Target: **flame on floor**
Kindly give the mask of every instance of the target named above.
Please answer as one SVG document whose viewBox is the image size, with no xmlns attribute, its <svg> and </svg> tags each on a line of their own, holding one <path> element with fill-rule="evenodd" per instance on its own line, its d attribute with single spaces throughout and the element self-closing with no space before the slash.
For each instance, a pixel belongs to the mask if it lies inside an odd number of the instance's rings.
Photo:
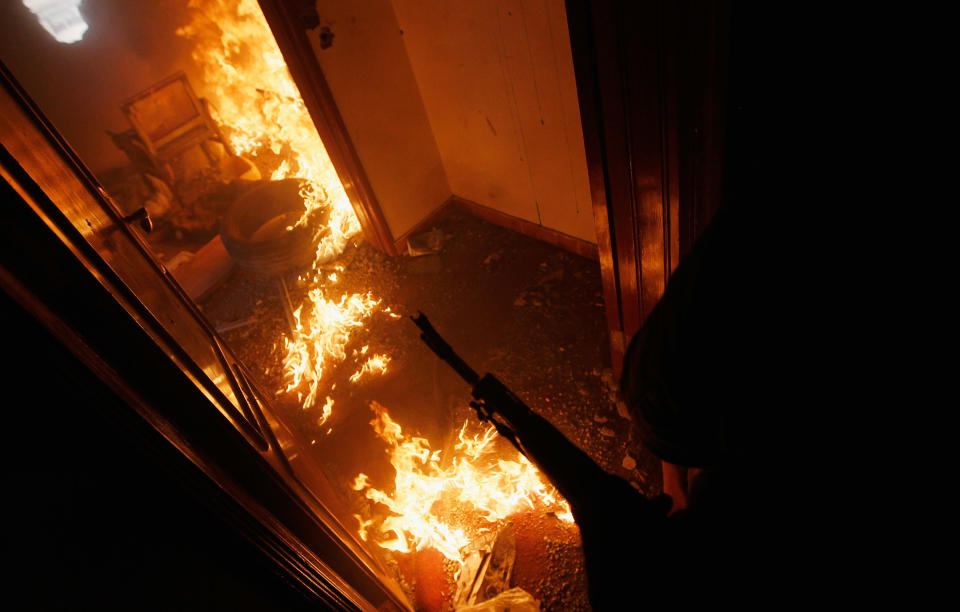
<svg viewBox="0 0 960 612">
<path fill-rule="evenodd" d="M 271 181 L 292 177 L 303 179 L 304 212 L 297 224 L 307 223 L 311 212 L 319 208 L 329 209 L 327 227 L 320 228 L 313 273 L 305 302 L 294 311 L 295 327 L 284 340 L 285 392 L 296 393 L 304 409 L 315 407 L 323 374 L 346 358 L 345 347 L 351 336 L 380 302 L 368 294 L 346 294 L 336 301 L 325 296 L 318 265 L 342 253 L 351 238 L 360 232 L 360 225 L 263 14 L 255 0 L 189 0 L 191 22 L 176 33 L 194 43 L 192 57 L 200 66 L 204 79 L 203 90 L 212 101 L 211 111 L 237 154 L 259 159 L 282 157 L 270 175 Z M 358 375 L 384 372 L 389 358 L 381 355 L 379 364 L 368 362 Z M 319 421 L 325 422 L 333 403 L 328 400 Z M 337 282 L 337 275 L 329 275 L 329 282 Z"/>
<path fill-rule="evenodd" d="M 291 336 L 285 339 L 286 358 L 284 362 L 284 374 L 287 385 L 285 391 L 289 392 L 298 391 L 298 398 L 305 409 L 314 406 L 325 369 L 334 364 L 342 362 L 347 358 L 345 349 L 353 331 L 360 328 L 381 302 L 368 294 L 344 294 L 338 302 L 328 299 L 319 287 L 308 291 L 308 302 L 293 312 L 295 325 Z M 381 371 L 387 370 L 385 361 Z"/>
<path fill-rule="evenodd" d="M 292 177 L 304 179 L 304 212 L 297 224 L 307 223 L 313 210 L 329 208 L 328 226 L 321 229 L 313 269 L 304 301 L 293 313 L 294 325 L 289 336 L 284 338 L 284 392 L 296 394 L 304 409 L 321 408 L 315 423 L 322 427 L 332 416 L 334 401 L 330 396 L 318 402 L 325 373 L 347 359 L 346 348 L 352 336 L 380 306 L 380 300 L 369 294 L 343 294 L 336 300 L 327 295 L 325 284 L 340 282 L 350 271 L 337 267 L 338 274 L 321 274 L 320 265 L 343 252 L 350 238 L 360 232 L 360 225 L 256 0 L 190 0 L 191 22 L 176 32 L 194 43 L 193 55 L 204 75 L 204 93 L 212 100 L 212 112 L 237 154 L 257 158 L 283 158 L 270 173 L 271 181 Z M 392 495 L 372 486 L 364 473 L 357 476 L 353 487 L 390 512 L 388 516 L 365 519 L 356 514 L 361 539 L 373 538 L 383 548 L 400 551 L 433 547 L 452 560 L 462 561 L 461 549 L 470 541 L 469 525 L 456 525 L 443 509 L 464 510 L 492 524 L 525 507 L 552 510 L 571 523 L 569 508 L 552 487 L 545 485 L 535 467 L 516 452 L 513 461 L 495 457 L 493 427 L 469 436 L 465 422 L 451 458 L 444 458 L 424 438 L 406 435 L 381 406 L 374 404 L 375 419 L 371 421 L 378 436 L 388 444 L 390 461 L 397 472 Z M 386 372 L 390 357 L 373 353 L 349 379 L 354 383 L 369 375 Z M 394 320 L 401 317 L 387 307 L 382 311 Z M 366 357 L 367 346 L 353 357 Z"/>
<path fill-rule="evenodd" d="M 357 382 L 363 376 L 369 374 L 382 374 L 386 372 L 387 368 L 387 364 L 391 361 L 391 357 L 381 354 L 375 354 L 368 359 L 357 372 L 350 376 L 350 382 Z"/>
<path fill-rule="evenodd" d="M 360 524 L 358 534 L 364 541 L 371 539 L 382 548 L 402 552 L 434 547 L 448 559 L 464 563 L 463 549 L 472 539 L 469 525 L 455 523 L 452 510 L 468 518 L 480 518 L 490 523 L 496 523 L 523 509 L 540 509 L 554 512 L 562 520 L 572 523 L 573 519 L 568 505 L 551 486 L 544 484 L 539 472 L 525 457 L 515 452 L 512 460 L 498 458 L 494 443 L 498 435 L 492 426 L 472 435 L 467 432 L 469 423 L 465 422 L 459 433 L 452 457 L 443 457 L 440 450 L 432 450 L 429 441 L 424 438 L 405 434 L 382 405 L 374 402 L 370 405 L 375 415 L 371 424 L 377 436 L 387 444 L 390 461 L 396 472 L 392 495 L 373 486 L 366 474 L 361 473 L 354 479 L 353 488 L 375 503 L 386 507 L 387 516 L 367 519 L 355 515 Z"/>
</svg>

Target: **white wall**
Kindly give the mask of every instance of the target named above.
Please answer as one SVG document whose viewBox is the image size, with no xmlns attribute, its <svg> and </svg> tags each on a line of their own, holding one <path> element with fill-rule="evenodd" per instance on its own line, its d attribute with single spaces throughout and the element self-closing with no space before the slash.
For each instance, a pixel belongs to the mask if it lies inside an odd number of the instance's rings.
<svg viewBox="0 0 960 612">
<path fill-rule="evenodd" d="M 453 194 L 592 243 L 596 241 L 564 0 L 392 0 L 410 61 Z"/>
<path fill-rule="evenodd" d="M 310 37 L 314 50 L 356 151 L 394 237 L 398 238 L 447 200 L 452 192 L 410 64 L 393 8 L 389 0 L 326 0 L 317 3 L 322 25 L 328 26 L 334 34 L 333 45 L 326 49 L 320 48 L 317 28 Z"/>
</svg>

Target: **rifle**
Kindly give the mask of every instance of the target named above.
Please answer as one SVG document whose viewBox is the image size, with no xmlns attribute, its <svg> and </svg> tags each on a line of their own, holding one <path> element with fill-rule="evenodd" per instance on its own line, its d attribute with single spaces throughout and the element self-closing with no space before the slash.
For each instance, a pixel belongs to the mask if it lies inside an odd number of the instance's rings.
<svg viewBox="0 0 960 612">
<path fill-rule="evenodd" d="M 472 388 L 472 405 L 481 421 L 489 422 L 546 476 L 569 503 L 582 535 L 589 574 L 593 565 L 601 563 L 601 557 L 613 543 L 624 544 L 625 533 L 638 521 L 651 527 L 664 520 L 671 504 L 670 498 L 665 496 L 648 499 L 622 479 L 607 473 L 586 454 L 542 417 L 535 413 L 497 378 L 488 373 L 481 377 L 465 362 L 437 332 L 421 311 L 412 320 L 422 332 L 420 337 L 437 356 L 451 366 Z M 591 575 L 591 585 L 599 579 Z M 591 550 L 595 553 L 591 564 Z"/>
</svg>

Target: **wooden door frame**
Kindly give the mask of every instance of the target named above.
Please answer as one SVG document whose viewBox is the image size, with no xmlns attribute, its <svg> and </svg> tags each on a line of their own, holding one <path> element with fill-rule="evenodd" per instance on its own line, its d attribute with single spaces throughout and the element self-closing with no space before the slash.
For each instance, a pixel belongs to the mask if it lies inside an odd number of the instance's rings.
<svg viewBox="0 0 960 612">
<path fill-rule="evenodd" d="M 673 270 L 717 209 L 722 190 L 727 58 L 730 6 L 727 2 L 648 0 L 621 3 L 616 0 L 565 0 L 589 177 L 613 370 L 619 375 L 626 346 L 659 299 Z M 315 1 L 258 0 L 370 243 L 390 255 L 398 254 L 396 237 L 392 235 L 330 91 L 309 39 L 320 22 Z"/>
<path fill-rule="evenodd" d="M 629 3 L 612 0 L 566 0 L 567 13 L 597 236 L 613 370 L 619 376 L 626 347 L 662 295 L 670 275 L 719 205 L 722 186 L 729 6 L 724 2 L 641 0 Z"/>
<path fill-rule="evenodd" d="M 114 393 L 123 407 L 116 419 L 132 423 L 133 435 L 150 438 L 165 463 L 177 463 L 191 473 L 191 487 L 203 502 L 223 511 L 222 518 L 241 532 L 304 594 L 332 608 L 373 610 L 378 604 L 412 610 L 399 587 L 289 467 L 278 432 L 271 425 L 267 396 L 244 377 L 252 419 L 248 424 L 220 409 L 227 400 L 185 350 L 166 331 L 164 326 L 90 243 L 87 228 L 64 215 L 63 208 L 79 208 L 82 203 L 102 210 L 116 225 L 116 232 L 134 236 L 91 174 L 0 61 L 0 187 L 4 193 L 5 221 L 0 227 L 0 287 Z M 174 292 L 190 308 L 196 308 L 144 248 L 141 255 L 153 264 L 158 290 Z M 208 327 L 216 351 L 233 365 L 240 362 Z M 263 447 L 250 427 L 254 425 L 269 442 Z"/>
<path fill-rule="evenodd" d="M 316 3 L 311 0 L 286 1 L 280 0 L 258 0 L 260 6 L 291 74 L 356 214 L 367 240 L 376 248 L 390 255 L 397 255 L 396 241 L 386 221 L 373 189 L 367 177 L 308 38 L 319 22 L 316 10 Z"/>
</svg>

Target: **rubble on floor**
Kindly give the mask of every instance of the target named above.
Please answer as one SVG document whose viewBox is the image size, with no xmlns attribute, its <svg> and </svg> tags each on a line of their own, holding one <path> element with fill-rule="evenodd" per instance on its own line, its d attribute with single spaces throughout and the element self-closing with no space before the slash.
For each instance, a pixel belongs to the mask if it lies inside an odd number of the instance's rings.
<svg viewBox="0 0 960 612">
<path fill-rule="evenodd" d="M 391 468 L 378 452 L 369 424 L 369 403 L 374 400 L 388 407 L 396 420 L 442 447 L 465 420 L 477 418 L 468 404 L 470 388 L 421 344 L 415 327 L 406 317 L 422 310 L 468 363 L 480 373 L 491 372 L 609 472 L 621 476 L 643 492 L 656 493 L 660 486 L 656 460 L 640 445 L 624 406 L 619 402 L 610 365 L 599 264 L 455 210 L 436 222 L 436 254 L 390 257 L 359 241 L 353 244 L 319 276 L 323 290 L 332 294 L 370 291 L 403 320 L 375 314 L 350 342 L 348 351 L 365 345 L 392 358 L 388 373 L 350 383 L 351 367 L 335 368 L 324 374 L 325 394 L 333 398 L 334 411 L 320 427 L 316 414 L 303 410 L 294 398 L 276 394 L 276 410 L 310 443 L 334 484 L 351 494 L 350 481 L 361 470 L 373 478 L 388 478 Z M 269 395 L 283 388 L 283 338 L 290 330 L 277 280 L 254 279 L 237 270 L 199 306 Z M 545 610 L 589 610 L 578 530 L 542 513 L 522 512 L 513 517 L 516 555 L 512 584 L 531 594 Z M 455 577 L 443 561 L 406 562 L 405 583 L 416 592 L 418 580 L 431 582 L 428 608 L 449 607 L 455 595 Z M 283 276 L 293 304 L 303 303 L 308 286 L 296 271 Z M 423 577 L 427 567 L 446 576 Z"/>
</svg>

